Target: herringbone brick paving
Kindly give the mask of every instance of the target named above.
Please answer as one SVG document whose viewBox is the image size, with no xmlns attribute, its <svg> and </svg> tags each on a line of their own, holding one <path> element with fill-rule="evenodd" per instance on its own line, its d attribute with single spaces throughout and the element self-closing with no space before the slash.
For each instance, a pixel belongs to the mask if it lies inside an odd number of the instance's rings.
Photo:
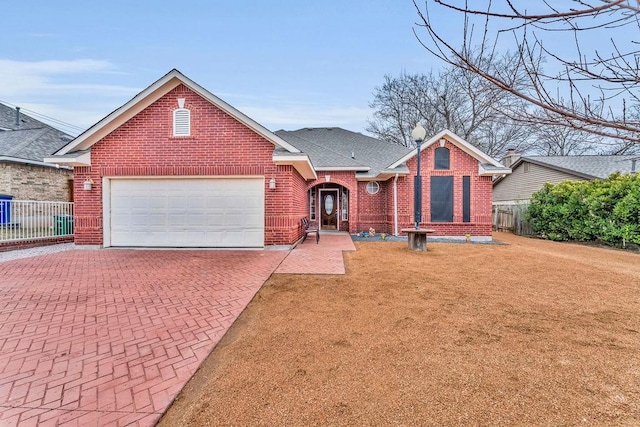
<svg viewBox="0 0 640 427">
<path fill-rule="evenodd" d="M 74 250 L 55 254 L 0 263 L 0 426 L 60 425 L 69 426 L 149 426 L 154 424 L 260 287 L 289 252 L 283 251 L 224 251 Z"/>
</svg>

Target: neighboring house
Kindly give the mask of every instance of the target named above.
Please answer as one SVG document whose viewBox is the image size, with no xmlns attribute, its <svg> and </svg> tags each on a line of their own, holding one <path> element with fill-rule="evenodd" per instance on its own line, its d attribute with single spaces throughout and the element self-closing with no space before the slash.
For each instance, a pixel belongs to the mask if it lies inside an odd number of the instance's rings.
<svg viewBox="0 0 640 427">
<path fill-rule="evenodd" d="M 18 108 L 12 108 L 0 103 L 0 194 L 13 196 L 14 199 L 25 200 L 50 201 L 72 201 L 72 188 L 73 172 L 69 167 L 60 168 L 44 162 L 44 158 L 49 156 L 70 142 L 74 138 L 69 135 L 22 113 Z"/>
<path fill-rule="evenodd" d="M 556 183 L 568 180 L 581 180 L 604 179 L 616 172 L 627 173 L 636 172 L 640 165 L 640 158 L 636 155 L 591 155 L 569 156 L 528 156 L 522 157 L 511 154 L 502 161 L 511 165 L 512 173 L 496 179 L 493 185 L 493 205 L 524 204 L 528 203 L 532 195 L 543 187 L 545 183 Z"/>
<path fill-rule="evenodd" d="M 65 146 L 46 161 L 75 167 L 75 243 L 81 245 L 195 247 L 256 247 L 293 244 L 303 236 L 301 221 L 304 216 L 318 222 L 321 229 L 357 232 L 374 227 L 376 231 L 396 234 L 401 228 L 413 225 L 413 179 L 416 167 L 416 151 L 338 128 L 303 129 L 273 133 L 174 69 Z M 508 173 L 508 169 L 449 131 L 443 131 L 422 144 L 423 206 L 423 227 L 435 228 L 437 235 L 460 237 L 468 233 L 483 239 L 491 239 L 491 193 L 493 176 Z"/>
</svg>

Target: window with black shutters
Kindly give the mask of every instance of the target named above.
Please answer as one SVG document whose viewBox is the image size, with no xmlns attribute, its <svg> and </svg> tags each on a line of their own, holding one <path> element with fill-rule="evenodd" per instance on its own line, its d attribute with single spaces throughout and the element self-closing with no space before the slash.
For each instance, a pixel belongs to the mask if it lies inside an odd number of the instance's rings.
<svg viewBox="0 0 640 427">
<path fill-rule="evenodd" d="M 453 176 L 431 176 L 431 198 L 430 202 L 431 210 L 431 222 L 453 222 L 453 207 L 454 205 Z"/>
</svg>

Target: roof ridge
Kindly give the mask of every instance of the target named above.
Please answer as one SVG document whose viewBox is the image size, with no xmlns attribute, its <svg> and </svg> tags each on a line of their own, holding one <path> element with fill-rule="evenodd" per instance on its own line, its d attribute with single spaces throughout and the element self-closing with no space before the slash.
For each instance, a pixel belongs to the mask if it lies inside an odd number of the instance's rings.
<svg viewBox="0 0 640 427">
<path fill-rule="evenodd" d="M 343 154 L 331 149 L 324 145 L 315 142 L 303 137 L 294 134 L 293 136 L 298 139 L 300 139 L 310 144 L 323 149 L 332 153 L 343 159 L 347 159 L 351 162 L 358 166 L 366 167 L 370 167 L 370 165 L 367 165 L 360 162 L 351 157 L 343 155 Z M 298 131 L 288 131 L 282 130 L 282 132 L 291 133 Z M 326 128 L 314 128 L 317 129 L 328 129 Z M 312 128 L 302 128 L 305 129 L 314 129 Z M 281 131 L 276 131 L 279 132 Z"/>
</svg>

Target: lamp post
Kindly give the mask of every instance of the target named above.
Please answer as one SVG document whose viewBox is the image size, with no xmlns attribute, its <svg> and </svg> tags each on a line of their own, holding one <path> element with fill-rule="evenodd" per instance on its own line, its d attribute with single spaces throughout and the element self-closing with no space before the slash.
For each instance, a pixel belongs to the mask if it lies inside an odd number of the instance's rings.
<svg viewBox="0 0 640 427">
<path fill-rule="evenodd" d="M 416 175 L 414 178 L 414 207 L 415 229 L 418 230 L 422 217 L 421 209 L 422 207 L 422 194 L 421 166 L 421 145 L 426 135 L 426 131 L 419 121 L 411 134 L 413 139 L 417 146 L 417 170 Z"/>
</svg>

